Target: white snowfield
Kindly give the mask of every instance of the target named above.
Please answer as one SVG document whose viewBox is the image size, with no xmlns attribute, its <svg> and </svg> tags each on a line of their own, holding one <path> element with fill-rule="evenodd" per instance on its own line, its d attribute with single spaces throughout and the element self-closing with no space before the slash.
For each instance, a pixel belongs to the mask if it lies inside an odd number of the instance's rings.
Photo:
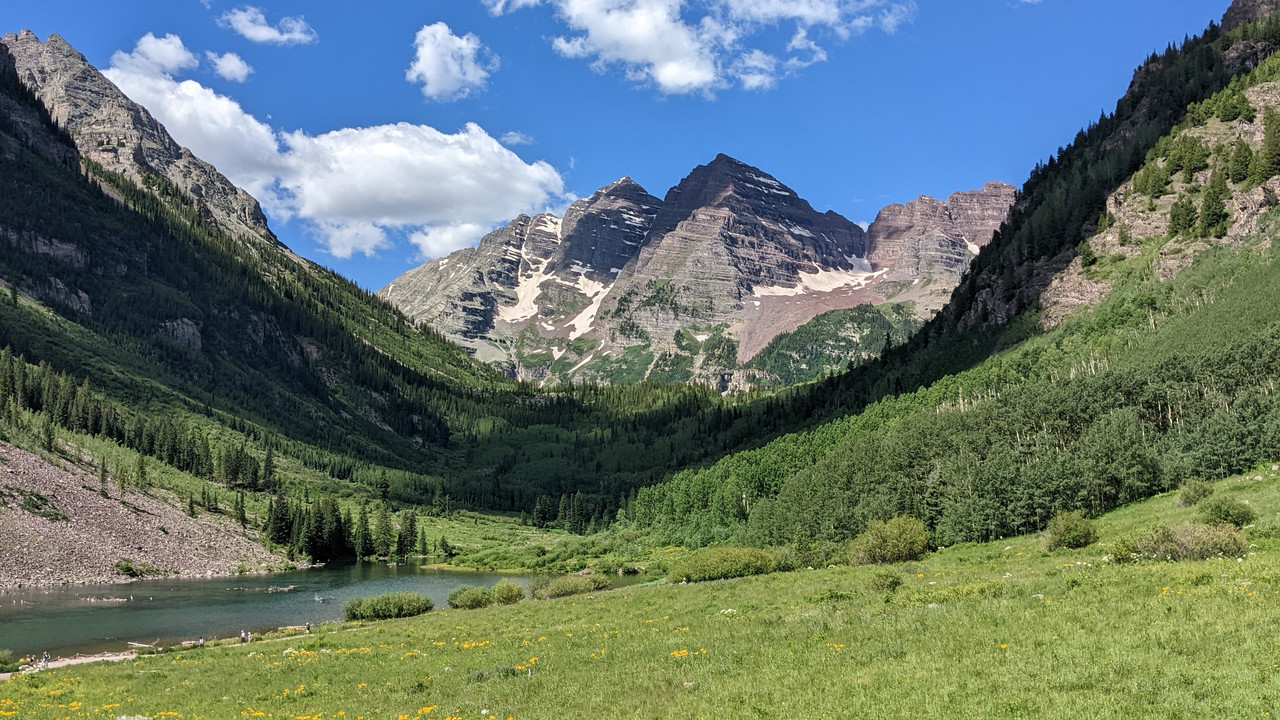
<svg viewBox="0 0 1280 720">
<path fill-rule="evenodd" d="M 818 270 L 812 273 L 800 272 L 799 281 L 794 287 L 781 286 L 753 287 L 754 297 L 787 297 L 817 293 L 825 293 L 845 288 L 854 289 L 864 288 L 876 278 L 886 273 L 887 269 L 874 272 L 858 270 L 849 270 L 832 269 L 828 270 Z"/>
</svg>

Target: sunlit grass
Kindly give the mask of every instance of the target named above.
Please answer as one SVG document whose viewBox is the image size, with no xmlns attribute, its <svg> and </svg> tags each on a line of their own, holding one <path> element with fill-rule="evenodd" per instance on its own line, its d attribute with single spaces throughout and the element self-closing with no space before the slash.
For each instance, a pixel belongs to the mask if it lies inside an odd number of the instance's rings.
<svg viewBox="0 0 1280 720">
<path fill-rule="evenodd" d="M 1174 492 L 1117 511 L 1097 520 L 1101 541 L 1085 549 L 1046 553 L 1037 535 L 948 548 L 917 562 L 891 567 L 903 584 L 890 594 L 873 577 L 883 569 L 838 567 L 708 583 L 638 587 L 474 611 L 438 610 L 417 618 L 366 625 L 332 624 L 308 635 L 271 636 L 249 646 L 226 644 L 118 663 L 81 666 L 20 678 L 0 686 L 0 713 L 7 717 L 246 717 L 396 718 L 731 717 L 1265 717 L 1280 701 L 1273 619 L 1280 610 L 1280 548 L 1267 539 L 1280 511 L 1280 473 L 1268 466 L 1217 485 L 1216 491 L 1249 500 L 1261 519 L 1249 532 L 1254 548 L 1248 557 L 1184 563 L 1110 564 L 1103 559 L 1117 535 L 1155 523 L 1195 519 L 1197 509 L 1178 507 Z"/>
</svg>

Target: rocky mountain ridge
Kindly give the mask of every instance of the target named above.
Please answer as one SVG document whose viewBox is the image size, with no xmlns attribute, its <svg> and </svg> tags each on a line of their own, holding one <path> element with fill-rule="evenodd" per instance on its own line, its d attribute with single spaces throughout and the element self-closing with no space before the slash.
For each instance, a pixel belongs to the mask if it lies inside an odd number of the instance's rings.
<svg viewBox="0 0 1280 720">
<path fill-rule="evenodd" d="M 615 382 L 648 378 L 709 383 L 723 388 L 752 382 L 741 367 L 778 335 L 793 331 L 823 312 L 891 301 L 913 303 L 916 314 L 925 318 L 944 303 L 957 280 L 1008 213 L 1015 188 L 998 182 L 939 202 L 927 196 L 885 208 L 867 231 L 833 211 L 821 213 L 770 174 L 722 154 L 695 169 L 660 200 L 626 177 L 573 204 L 562 220 L 550 215 L 522 216 L 485 237 L 477 247 L 435 259 L 400 276 L 378 293 L 418 320 L 428 323 L 484 359 L 523 379 L 546 382 L 592 377 Z"/>
<path fill-rule="evenodd" d="M 212 166 L 175 142 L 161 124 L 143 107 L 127 97 L 57 33 L 42 42 L 28 29 L 2 36 L 1 40 L 20 79 L 46 107 L 55 122 L 72 137 L 81 156 L 99 164 L 106 170 L 121 173 L 142 185 L 145 172 L 159 174 L 201 203 L 215 222 L 233 237 L 250 238 L 282 248 L 269 228 L 258 201 L 231 182 Z"/>
</svg>

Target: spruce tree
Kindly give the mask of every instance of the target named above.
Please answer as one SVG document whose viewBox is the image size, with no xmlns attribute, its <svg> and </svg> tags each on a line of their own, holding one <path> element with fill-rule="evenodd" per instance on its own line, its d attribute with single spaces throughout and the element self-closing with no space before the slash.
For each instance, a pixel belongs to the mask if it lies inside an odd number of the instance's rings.
<svg viewBox="0 0 1280 720">
<path fill-rule="evenodd" d="M 1231 182 L 1240 183 L 1248 179 L 1250 169 L 1254 154 L 1251 147 L 1247 141 L 1241 139 L 1236 145 L 1231 157 L 1228 170 L 1228 175 Z"/>
<path fill-rule="evenodd" d="M 1196 228 L 1198 217 L 1198 212 L 1192 199 L 1188 195 L 1183 195 L 1170 207 L 1170 236 L 1176 236 L 1191 232 Z"/>
<path fill-rule="evenodd" d="M 1229 196 L 1225 175 L 1220 171 L 1215 171 L 1205 192 L 1200 212 L 1199 223 L 1199 231 L 1202 236 L 1223 237 L 1227 231 L 1229 216 L 1225 201 Z"/>
</svg>

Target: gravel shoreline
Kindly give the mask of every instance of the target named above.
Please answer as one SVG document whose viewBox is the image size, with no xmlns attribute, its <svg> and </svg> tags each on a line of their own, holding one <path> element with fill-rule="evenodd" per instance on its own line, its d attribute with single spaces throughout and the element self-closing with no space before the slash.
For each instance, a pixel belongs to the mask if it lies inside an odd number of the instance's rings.
<svg viewBox="0 0 1280 720">
<path fill-rule="evenodd" d="M 236 575 L 241 567 L 248 572 L 265 572 L 283 567 L 285 560 L 267 551 L 257 541 L 257 531 L 243 529 L 223 515 L 204 513 L 191 519 L 178 507 L 160 499 L 170 493 L 155 488 L 147 494 L 127 490 L 122 496 L 114 486 L 108 486 L 105 497 L 98 491 L 99 480 L 67 462 L 58 468 L 35 455 L 5 443 L 0 446 L 0 591 L 22 588 L 131 582 L 134 578 L 124 575 L 115 566 L 124 557 L 137 566 L 148 564 L 170 576 L 207 577 Z M 36 493 L 51 504 L 47 509 L 65 515 L 66 519 L 50 519 L 23 508 L 24 498 Z"/>
</svg>

